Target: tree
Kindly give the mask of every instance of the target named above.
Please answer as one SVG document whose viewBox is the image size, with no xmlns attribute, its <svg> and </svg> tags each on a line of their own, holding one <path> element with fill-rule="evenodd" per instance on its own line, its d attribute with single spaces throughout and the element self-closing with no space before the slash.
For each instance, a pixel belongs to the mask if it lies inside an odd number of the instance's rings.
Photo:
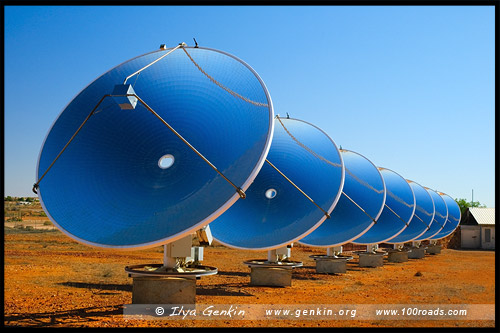
<svg viewBox="0 0 500 333">
<path fill-rule="evenodd" d="M 476 201 L 473 201 L 469 202 L 465 199 L 461 198 L 459 199 L 455 199 L 460 208 L 461 213 L 463 216 L 467 208 L 476 207 L 484 208 L 487 205 L 481 205 L 480 202 Z"/>
</svg>

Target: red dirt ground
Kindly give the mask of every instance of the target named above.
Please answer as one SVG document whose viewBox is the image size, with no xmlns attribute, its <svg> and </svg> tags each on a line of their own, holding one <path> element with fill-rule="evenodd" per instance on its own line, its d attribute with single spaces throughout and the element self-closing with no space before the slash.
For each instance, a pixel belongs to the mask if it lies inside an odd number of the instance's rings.
<svg viewBox="0 0 500 333">
<path fill-rule="evenodd" d="M 258 326 L 307 327 L 495 327 L 495 320 L 475 320 L 464 321 L 452 320 L 284 320 L 139 320 L 123 318 L 123 304 L 130 304 L 132 299 L 132 281 L 123 269 L 126 265 L 162 263 L 162 247 L 138 251 L 117 251 L 91 248 L 77 243 L 61 233 L 57 232 L 6 234 L 4 246 L 4 326 L 40 327 L 254 327 Z M 297 246 L 292 249 L 292 260 L 303 261 L 304 267 L 294 269 L 292 287 L 265 287 L 249 286 L 249 268 L 243 264 L 244 260 L 267 257 L 265 252 L 242 251 L 219 246 L 206 247 L 203 264 L 218 267 L 219 274 L 203 277 L 197 281 L 196 304 L 415 304 L 495 304 L 495 253 L 491 251 L 468 251 L 445 249 L 440 254 L 402 263 L 386 263 L 381 268 L 360 268 L 356 257 L 349 262 L 347 274 L 318 274 L 315 270 L 315 263 L 309 256 L 315 254 L 325 254 L 323 249 Z"/>
</svg>

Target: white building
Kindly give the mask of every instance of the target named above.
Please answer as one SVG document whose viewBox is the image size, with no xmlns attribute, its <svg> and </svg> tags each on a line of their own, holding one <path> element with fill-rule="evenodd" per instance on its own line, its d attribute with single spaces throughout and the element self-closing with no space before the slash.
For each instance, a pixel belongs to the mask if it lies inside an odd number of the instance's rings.
<svg viewBox="0 0 500 333">
<path fill-rule="evenodd" d="M 480 249 L 495 249 L 495 208 L 479 208 L 475 207 L 473 208 L 468 208 L 463 215 L 460 223 L 461 235 L 461 248 Z"/>
</svg>

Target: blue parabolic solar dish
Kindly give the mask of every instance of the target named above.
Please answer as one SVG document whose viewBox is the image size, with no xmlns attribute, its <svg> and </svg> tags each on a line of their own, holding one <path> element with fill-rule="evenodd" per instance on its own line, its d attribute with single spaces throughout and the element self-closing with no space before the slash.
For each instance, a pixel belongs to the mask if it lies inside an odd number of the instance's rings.
<svg viewBox="0 0 500 333">
<path fill-rule="evenodd" d="M 359 237 L 370 229 L 381 213 L 386 199 L 386 191 L 384 181 L 378 169 L 367 159 L 361 155 L 352 151 L 345 150 L 341 150 L 341 154 L 344 161 L 345 169 L 345 178 L 343 192 L 332 214 L 330 219 L 328 219 L 310 234 L 298 241 L 301 243 L 312 246 L 329 247 L 338 246 L 350 242 Z M 350 200 L 351 198 L 355 203 Z M 360 207 L 365 211 L 363 212 Z"/>
<path fill-rule="evenodd" d="M 39 184 L 38 195 L 47 214 L 57 227 L 71 237 L 88 245 L 117 248 L 139 248 L 160 245 L 177 239 L 207 224 L 225 211 L 240 197 L 235 188 L 221 176 L 140 103 L 134 109 L 121 110 L 114 98 L 105 98 L 88 121 Z M 233 183 L 244 190 L 248 188 L 264 163 L 272 138 L 274 117 L 271 99 L 264 84 L 255 71 L 242 61 L 226 53 L 210 48 L 184 48 L 199 67 L 195 65 L 181 47 L 128 80 L 136 94 Z M 59 115 L 46 137 L 40 153 L 37 169 L 37 179 L 44 173 L 57 155 L 103 96 L 113 93 L 115 85 L 123 84 L 126 77 L 157 59 L 170 50 L 160 50 L 131 59 L 112 69 L 98 78 L 76 96 Z"/>
<path fill-rule="evenodd" d="M 431 238 L 429 239 L 436 240 L 441 239 L 451 234 L 458 226 L 460 222 L 461 216 L 460 208 L 454 199 L 453 199 L 448 195 L 439 191 L 438 193 L 444 200 L 446 204 L 448 211 L 448 217 L 444 228 Z"/>
<path fill-rule="evenodd" d="M 433 199 L 434 204 L 435 208 L 435 213 L 433 221 L 429 229 L 422 235 L 415 240 L 417 241 L 428 240 L 441 231 L 445 225 L 447 220 L 448 215 L 448 211 L 447 206 L 443 198 L 436 192 L 426 187 L 426 189 L 429 193 Z"/>
<path fill-rule="evenodd" d="M 403 243 L 415 240 L 426 232 L 430 227 L 433 220 L 435 211 L 433 199 L 425 188 L 415 182 L 408 180 L 415 196 L 416 208 L 413 216 L 407 227 L 400 234 L 386 242 L 393 244 Z"/>
<path fill-rule="evenodd" d="M 326 215 L 275 169 L 267 161 L 252 184 L 246 192 L 246 199 L 237 201 L 231 208 L 209 225 L 214 239 L 230 247 L 257 250 L 268 250 L 289 244 L 309 233 L 326 219 Z M 334 142 L 321 130 L 312 124 L 296 119 L 279 118 L 275 120 L 274 136 L 267 160 L 297 186 L 325 211 L 330 213 L 334 208 L 339 198 L 344 183 L 344 169 L 341 156 Z"/>
<path fill-rule="evenodd" d="M 384 168 L 378 168 L 384 180 L 386 188 L 386 201 L 382 212 L 376 223 L 365 233 L 360 237 L 356 239 L 352 243 L 361 244 L 376 244 L 381 243 L 400 234 L 407 226 L 413 216 L 415 209 L 415 199 L 412 188 L 405 179 L 394 171 Z"/>
</svg>

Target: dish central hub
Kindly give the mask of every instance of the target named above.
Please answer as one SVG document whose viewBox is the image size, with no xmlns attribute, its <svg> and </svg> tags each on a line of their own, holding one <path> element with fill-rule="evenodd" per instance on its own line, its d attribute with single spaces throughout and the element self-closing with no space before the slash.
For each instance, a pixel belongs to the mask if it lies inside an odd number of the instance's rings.
<svg viewBox="0 0 500 333">
<path fill-rule="evenodd" d="M 167 169 L 171 167 L 174 164 L 175 160 L 174 156 L 170 154 L 165 154 L 167 155 L 163 155 L 158 161 L 158 166 L 162 169 Z"/>
</svg>

